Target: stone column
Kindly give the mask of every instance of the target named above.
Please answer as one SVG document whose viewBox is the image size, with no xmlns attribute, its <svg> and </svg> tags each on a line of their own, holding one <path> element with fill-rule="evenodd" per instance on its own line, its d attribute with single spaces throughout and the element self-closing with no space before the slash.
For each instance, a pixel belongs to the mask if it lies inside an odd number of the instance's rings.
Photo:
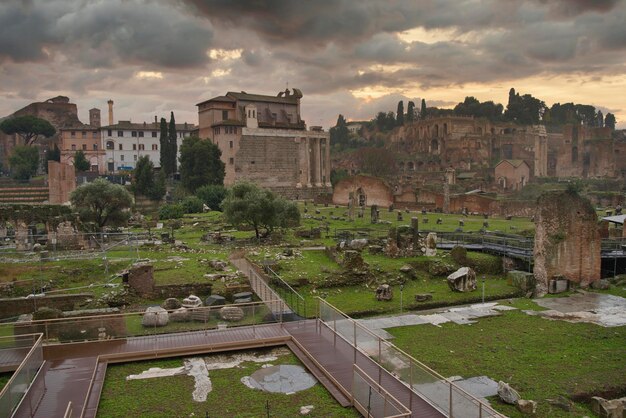
<svg viewBox="0 0 626 418">
<path fill-rule="evenodd" d="M 324 158 L 326 170 L 326 179 L 325 186 L 328 187 L 332 187 L 330 179 L 331 175 L 330 151 L 331 144 L 330 143 L 330 138 L 326 138 L 324 141 L 326 145 Z"/>
<path fill-rule="evenodd" d="M 313 185 L 317 187 L 321 187 L 321 168 L 320 159 L 321 153 L 320 146 L 320 142 L 319 138 L 312 138 L 313 144 L 313 154 L 312 158 L 314 170 L 313 171 Z"/>
</svg>

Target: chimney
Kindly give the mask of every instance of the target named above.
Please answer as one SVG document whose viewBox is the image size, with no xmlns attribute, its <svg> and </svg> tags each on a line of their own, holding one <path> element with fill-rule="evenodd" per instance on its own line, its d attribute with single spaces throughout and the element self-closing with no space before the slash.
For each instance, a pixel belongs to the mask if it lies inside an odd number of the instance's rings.
<svg viewBox="0 0 626 418">
<path fill-rule="evenodd" d="M 113 100 L 108 100 L 108 104 L 109 118 L 109 125 L 113 125 L 114 124 L 113 111 L 113 104 L 114 104 Z"/>
<path fill-rule="evenodd" d="M 154 118 L 154 122 L 155 126 L 158 126 L 157 114 L 156 116 L 155 114 Z"/>
<path fill-rule="evenodd" d="M 101 125 L 101 113 L 100 109 L 94 108 L 89 110 L 89 124 L 93 127 L 98 127 L 98 129 Z"/>
</svg>

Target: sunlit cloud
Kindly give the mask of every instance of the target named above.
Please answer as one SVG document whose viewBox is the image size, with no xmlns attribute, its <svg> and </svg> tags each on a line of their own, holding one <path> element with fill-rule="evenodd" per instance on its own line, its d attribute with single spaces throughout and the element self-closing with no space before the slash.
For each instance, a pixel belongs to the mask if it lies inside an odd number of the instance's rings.
<svg viewBox="0 0 626 418">
<path fill-rule="evenodd" d="M 148 71 L 140 71 L 136 73 L 135 77 L 139 79 L 163 79 L 163 75 L 162 72 Z"/>
<path fill-rule="evenodd" d="M 244 49 L 234 49 L 230 50 L 222 49 L 212 49 L 207 53 L 211 59 L 220 60 L 231 60 L 240 58 Z"/>
</svg>

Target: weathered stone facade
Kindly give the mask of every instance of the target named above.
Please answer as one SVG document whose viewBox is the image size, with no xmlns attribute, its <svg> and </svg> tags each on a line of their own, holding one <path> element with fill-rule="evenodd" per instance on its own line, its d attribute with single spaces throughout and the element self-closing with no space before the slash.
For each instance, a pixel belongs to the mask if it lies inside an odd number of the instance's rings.
<svg viewBox="0 0 626 418">
<path fill-rule="evenodd" d="M 319 128 L 307 130 L 304 121 L 300 117 L 300 100 L 303 94 L 295 88 L 292 92 L 288 90 L 273 96 L 231 92 L 198 104 L 199 118 L 199 134 L 201 138 L 208 138 L 220 148 L 225 166 L 225 185 L 231 185 L 240 180 L 247 180 L 286 196 L 294 198 L 315 198 L 318 194 L 331 194 L 330 173 L 330 136 Z"/>
<path fill-rule="evenodd" d="M 349 205 L 349 197 L 351 193 L 354 197 L 356 206 L 369 206 L 376 205 L 382 207 L 390 207 L 394 202 L 394 197 L 391 187 L 381 179 L 370 176 L 363 175 L 359 175 L 344 179 L 337 183 L 333 192 L 333 204 Z"/>
<path fill-rule="evenodd" d="M 70 195 L 76 188 L 76 176 L 74 166 L 64 163 L 57 162 L 52 160 L 48 162 L 48 173 L 49 203 L 52 204 L 64 204 L 70 201 Z"/>
<path fill-rule="evenodd" d="M 534 245 L 534 274 L 536 281 L 535 294 L 539 296 L 547 293 L 550 281 L 556 278 L 561 277 L 585 287 L 601 278 L 601 242 L 596 212 L 589 201 L 579 196 L 574 192 L 565 191 L 546 193 L 538 199 L 535 217 L 535 224 L 536 228 Z"/>
</svg>

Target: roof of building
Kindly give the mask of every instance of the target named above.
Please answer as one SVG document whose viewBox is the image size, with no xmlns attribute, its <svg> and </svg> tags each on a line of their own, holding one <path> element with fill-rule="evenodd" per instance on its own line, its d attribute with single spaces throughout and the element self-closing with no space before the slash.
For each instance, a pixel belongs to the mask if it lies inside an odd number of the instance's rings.
<svg viewBox="0 0 626 418">
<path fill-rule="evenodd" d="M 603 217 L 602 220 L 614 223 L 623 225 L 626 218 L 626 215 L 617 215 L 615 216 Z"/>
<path fill-rule="evenodd" d="M 477 174 L 476 172 L 461 172 L 455 177 L 460 180 L 467 179 L 472 179 L 476 178 Z"/>
<path fill-rule="evenodd" d="M 238 92 L 229 92 L 224 96 L 218 96 L 208 100 L 198 103 L 197 106 L 205 103 L 214 101 L 217 102 L 226 102 L 241 101 L 260 102 L 275 103 L 286 104 L 292 104 L 297 105 L 299 100 L 302 96 L 301 90 L 293 89 L 293 92 L 280 92 L 277 96 L 256 94 L 250 94 L 244 91 Z"/>
<path fill-rule="evenodd" d="M 160 125 L 153 122 L 148 123 L 144 122 L 140 123 L 133 123 L 129 121 L 118 121 L 117 124 L 103 126 L 101 127 L 105 129 L 130 130 L 160 130 Z M 190 131 L 196 128 L 196 126 L 192 124 L 186 123 L 181 124 L 175 124 L 177 131 Z"/>
<path fill-rule="evenodd" d="M 524 164 L 528 165 L 525 160 L 519 159 L 503 159 L 505 160 L 501 160 L 496 166 L 496 167 L 505 162 L 509 163 L 511 165 L 516 168 L 517 168 L 523 164 Z"/>
<path fill-rule="evenodd" d="M 244 125 L 246 124 L 241 121 L 235 120 L 228 119 L 230 120 L 224 120 L 216 122 L 211 125 L 211 127 L 222 126 L 246 126 Z"/>
</svg>

